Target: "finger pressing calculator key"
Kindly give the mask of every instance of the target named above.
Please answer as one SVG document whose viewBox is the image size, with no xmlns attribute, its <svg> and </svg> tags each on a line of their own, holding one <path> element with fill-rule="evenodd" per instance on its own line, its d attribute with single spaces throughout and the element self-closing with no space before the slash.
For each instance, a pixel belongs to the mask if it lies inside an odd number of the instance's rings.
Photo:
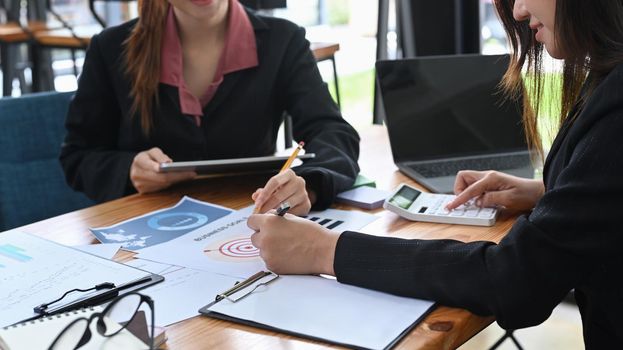
<svg viewBox="0 0 623 350">
<path fill-rule="evenodd" d="M 456 197 L 452 195 L 428 193 L 422 192 L 406 184 L 401 184 L 384 202 L 383 207 L 409 220 L 440 223 L 485 226 L 491 226 L 495 223 L 498 212 L 496 208 L 483 208 L 476 206 L 473 200 L 469 201 L 453 210 L 449 211 L 445 209 L 446 205 Z"/>
</svg>

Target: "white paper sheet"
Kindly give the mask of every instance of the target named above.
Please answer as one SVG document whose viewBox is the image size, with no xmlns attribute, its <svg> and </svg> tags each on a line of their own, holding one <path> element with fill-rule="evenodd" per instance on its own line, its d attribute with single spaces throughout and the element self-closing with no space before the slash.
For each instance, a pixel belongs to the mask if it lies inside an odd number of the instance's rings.
<svg viewBox="0 0 623 350">
<path fill-rule="evenodd" d="M 53 300 L 63 295 L 66 291 L 76 288 L 91 288 L 98 284 L 105 282 L 111 282 L 118 285 L 148 276 L 147 272 L 132 268 L 118 263 L 85 253 L 75 249 L 51 242 L 29 234 L 16 231 L 0 233 L 0 327 L 6 326 L 18 321 L 34 316 L 33 307 Z M 86 293 L 73 293 L 63 299 L 63 303 L 83 297 Z"/>
<path fill-rule="evenodd" d="M 284 330 L 303 334 L 347 345 L 375 349 L 383 349 L 393 342 L 398 336 L 420 318 L 433 306 L 434 302 L 396 296 L 339 283 L 335 280 L 314 276 L 281 276 L 276 280 L 254 292 L 244 299 L 234 303 L 227 300 L 223 300 L 209 308 L 212 311 L 249 321 L 257 322 Z"/>
<path fill-rule="evenodd" d="M 154 300 L 155 310 L 155 324 L 158 326 L 167 326 L 190 318 L 199 315 L 199 309 L 213 301 L 216 295 L 232 287 L 238 279 L 213 273 L 185 268 L 164 274 L 165 280 L 158 284 L 141 290 L 140 293 L 150 296 Z"/>
<path fill-rule="evenodd" d="M 315 222 L 329 229 L 337 232 L 350 231 L 355 231 L 360 229 L 379 218 L 375 215 L 358 211 L 350 211 L 331 209 L 326 209 L 328 210 L 311 212 L 305 217 L 310 220 Z"/>
<path fill-rule="evenodd" d="M 231 214 L 199 229 L 171 241 L 140 250 L 138 257 L 144 259 L 216 273 L 243 278 L 250 276 L 259 271 L 265 269 L 265 265 L 259 256 L 259 251 L 251 244 L 250 237 L 254 231 L 247 227 L 246 222 L 254 207 L 248 207 Z"/>
<path fill-rule="evenodd" d="M 254 231 L 248 228 L 246 221 L 253 211 L 253 207 L 251 206 L 233 213 L 199 229 L 171 241 L 140 250 L 139 258 L 170 264 L 243 278 L 250 276 L 258 271 L 266 269 L 264 262 L 260 258 L 258 249 L 252 245 L 250 238 Z M 357 211 L 347 211 L 330 209 L 322 212 L 312 212 L 307 217 L 329 228 L 340 231 L 349 230 L 357 230 L 377 219 L 377 216 Z"/>
<path fill-rule="evenodd" d="M 97 244 L 77 246 L 73 247 L 84 252 L 98 256 L 107 259 L 111 260 L 116 254 L 121 247 L 121 244 L 110 243 L 106 244 Z"/>
<path fill-rule="evenodd" d="M 135 259 L 129 261 L 125 263 L 126 265 L 141 269 L 155 274 L 162 275 L 166 273 L 184 268 L 178 266 L 156 262 L 148 260 L 135 258 Z"/>
</svg>

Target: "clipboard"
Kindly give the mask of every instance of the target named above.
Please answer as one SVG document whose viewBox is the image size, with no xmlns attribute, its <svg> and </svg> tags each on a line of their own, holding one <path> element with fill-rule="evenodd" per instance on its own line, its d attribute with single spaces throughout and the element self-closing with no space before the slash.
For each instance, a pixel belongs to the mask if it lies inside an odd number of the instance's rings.
<svg viewBox="0 0 623 350">
<path fill-rule="evenodd" d="M 0 235 L 0 280 L 9 281 L 0 291 L 0 327 L 62 313 L 72 310 L 93 306 L 106 302 L 115 297 L 130 292 L 139 290 L 163 281 L 165 277 L 62 245 L 27 233 L 16 231 L 8 231 Z"/>
<path fill-rule="evenodd" d="M 127 282 L 101 292 L 92 293 L 71 301 L 71 302 L 56 306 L 39 315 L 39 317 L 45 317 L 67 312 L 78 309 L 100 305 L 122 295 L 139 290 L 164 281 L 164 276 L 150 273 L 142 278 Z"/>
<path fill-rule="evenodd" d="M 209 317 L 233 322 L 350 348 L 369 349 L 391 349 L 421 321 L 433 308 L 434 302 L 396 296 L 339 283 L 335 280 L 317 276 L 278 276 L 270 272 L 261 272 L 238 284 L 229 290 L 217 295 L 213 301 L 199 310 L 201 314 Z M 302 291 L 297 296 L 293 291 Z"/>
</svg>

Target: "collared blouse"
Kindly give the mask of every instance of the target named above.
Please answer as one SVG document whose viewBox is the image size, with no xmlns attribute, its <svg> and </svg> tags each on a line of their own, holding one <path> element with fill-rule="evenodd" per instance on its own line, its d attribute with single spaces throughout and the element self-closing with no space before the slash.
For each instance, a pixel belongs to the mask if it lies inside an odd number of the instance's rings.
<svg viewBox="0 0 623 350">
<path fill-rule="evenodd" d="M 225 75 L 237 71 L 258 66 L 258 60 L 255 33 L 248 17 L 241 4 L 234 0 L 229 0 L 228 22 L 224 47 L 220 57 L 213 81 L 203 95 L 199 97 L 193 95 L 189 90 L 183 77 L 183 65 L 182 48 L 177 28 L 177 21 L 173 10 L 173 6 L 169 6 L 165 30 L 162 40 L 160 82 L 166 84 L 177 87 L 179 91 L 180 106 L 182 114 L 193 116 L 197 125 L 200 126 L 204 108 L 213 98 Z"/>
</svg>

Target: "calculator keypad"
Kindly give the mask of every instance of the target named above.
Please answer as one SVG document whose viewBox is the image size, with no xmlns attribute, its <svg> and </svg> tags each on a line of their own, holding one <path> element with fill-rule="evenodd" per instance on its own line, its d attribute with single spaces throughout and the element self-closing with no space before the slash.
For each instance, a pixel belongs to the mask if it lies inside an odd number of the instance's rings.
<svg viewBox="0 0 623 350">
<path fill-rule="evenodd" d="M 474 200 L 469 201 L 454 209 L 449 211 L 445 208 L 448 203 L 456 198 L 454 195 L 446 194 L 422 193 L 406 184 L 403 184 L 397 188 L 396 192 L 385 200 L 383 207 L 409 220 L 438 223 L 486 226 L 491 226 L 495 223 L 498 212 L 496 208 L 482 208 L 476 205 Z M 415 193 L 415 196 L 410 197 L 407 195 Z M 402 201 L 395 200 L 400 198 Z"/>
<path fill-rule="evenodd" d="M 490 218 L 494 216 L 495 212 L 494 208 L 482 208 L 475 205 L 475 201 L 471 200 L 451 211 L 446 210 L 445 206 L 456 197 L 455 196 L 449 195 L 438 195 L 429 202 L 426 210 L 420 213 L 431 215 L 457 217 L 482 218 Z"/>
</svg>

